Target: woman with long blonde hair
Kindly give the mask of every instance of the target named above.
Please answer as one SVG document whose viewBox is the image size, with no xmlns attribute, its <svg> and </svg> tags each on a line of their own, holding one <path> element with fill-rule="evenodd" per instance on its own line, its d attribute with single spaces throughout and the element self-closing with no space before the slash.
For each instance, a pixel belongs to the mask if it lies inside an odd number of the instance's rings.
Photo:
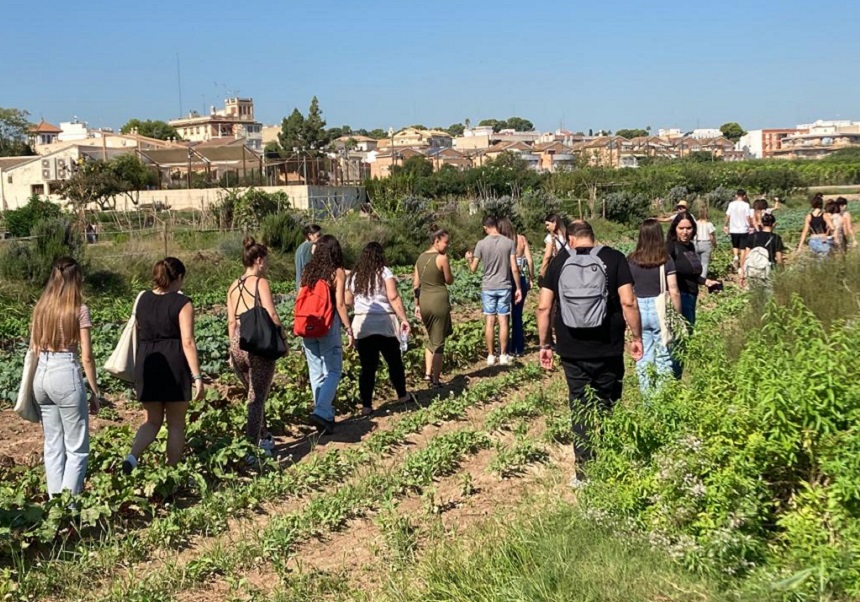
<svg viewBox="0 0 860 602">
<path fill-rule="evenodd" d="M 87 410 L 94 414 L 99 410 L 99 396 L 90 335 L 91 323 L 89 311 L 82 298 L 82 272 L 79 264 L 71 257 L 62 257 L 55 262 L 45 289 L 33 311 L 31 330 L 31 347 L 38 360 L 33 387 L 34 396 L 39 407 L 44 435 L 44 456 L 48 493 L 52 497 L 67 489 L 77 495 L 82 491 L 89 455 L 89 422 Z M 82 366 L 90 388 L 89 405 L 82 375 Z"/>
</svg>

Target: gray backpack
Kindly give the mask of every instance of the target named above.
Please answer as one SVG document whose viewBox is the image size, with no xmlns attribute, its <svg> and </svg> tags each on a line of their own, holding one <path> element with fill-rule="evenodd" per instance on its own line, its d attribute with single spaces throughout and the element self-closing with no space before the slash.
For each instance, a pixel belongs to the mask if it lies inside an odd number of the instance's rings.
<svg viewBox="0 0 860 602">
<path fill-rule="evenodd" d="M 602 326 L 607 314 L 608 296 L 607 268 L 598 256 L 601 246 L 595 246 L 586 254 L 578 254 L 571 250 L 571 255 L 565 262 L 561 270 L 558 283 L 559 306 L 563 323 L 570 328 L 594 328 Z"/>
</svg>

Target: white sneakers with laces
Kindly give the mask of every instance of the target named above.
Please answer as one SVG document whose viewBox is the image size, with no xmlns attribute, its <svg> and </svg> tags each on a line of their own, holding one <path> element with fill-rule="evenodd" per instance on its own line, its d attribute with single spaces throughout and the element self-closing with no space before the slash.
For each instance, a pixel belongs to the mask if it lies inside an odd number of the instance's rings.
<svg viewBox="0 0 860 602">
<path fill-rule="evenodd" d="M 512 359 L 510 355 L 507 354 L 503 354 L 499 356 L 499 364 L 504 366 L 509 365 L 512 363 Z"/>
<path fill-rule="evenodd" d="M 496 364 L 497 359 L 495 355 L 491 354 L 489 355 L 488 355 L 486 360 L 487 366 L 492 366 Z"/>
</svg>

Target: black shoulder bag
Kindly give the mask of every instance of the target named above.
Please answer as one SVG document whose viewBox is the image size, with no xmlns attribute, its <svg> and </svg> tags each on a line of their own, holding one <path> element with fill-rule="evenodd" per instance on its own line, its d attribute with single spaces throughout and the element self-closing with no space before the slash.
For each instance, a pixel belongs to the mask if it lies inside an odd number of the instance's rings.
<svg viewBox="0 0 860 602">
<path fill-rule="evenodd" d="M 261 304 L 259 294 L 259 277 L 254 295 L 254 307 L 249 307 L 244 299 L 245 286 L 243 277 L 239 282 L 239 298 L 236 305 L 236 311 L 239 306 L 239 299 L 245 306 L 247 310 L 240 315 L 239 345 L 240 349 L 254 355 L 273 360 L 283 357 L 286 353 L 286 344 L 268 312 Z"/>
</svg>

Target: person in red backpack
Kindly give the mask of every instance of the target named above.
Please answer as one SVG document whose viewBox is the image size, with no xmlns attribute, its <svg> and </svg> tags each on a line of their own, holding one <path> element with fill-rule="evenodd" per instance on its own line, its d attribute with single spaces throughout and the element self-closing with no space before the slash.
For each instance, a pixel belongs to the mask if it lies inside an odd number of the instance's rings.
<svg viewBox="0 0 860 602">
<path fill-rule="evenodd" d="M 348 317 L 345 295 L 346 277 L 342 249 L 337 239 L 331 235 L 324 235 L 317 241 L 314 255 L 302 271 L 301 284 L 296 303 L 294 333 L 302 337 L 305 354 L 307 359 L 314 402 L 314 409 L 309 418 L 309 423 L 321 433 L 329 435 L 334 432 L 335 416 L 333 405 L 342 371 L 343 349 L 340 328 L 345 325 L 348 337 L 348 348 L 353 346 L 354 338 Z"/>
</svg>

